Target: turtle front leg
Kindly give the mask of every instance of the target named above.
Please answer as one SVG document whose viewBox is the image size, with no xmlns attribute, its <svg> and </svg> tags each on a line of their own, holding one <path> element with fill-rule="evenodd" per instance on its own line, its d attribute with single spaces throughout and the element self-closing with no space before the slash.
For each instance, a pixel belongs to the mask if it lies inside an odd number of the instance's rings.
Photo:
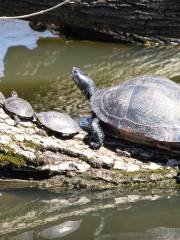
<svg viewBox="0 0 180 240">
<path fill-rule="evenodd" d="M 96 117 L 95 116 L 92 120 L 91 126 L 92 128 L 92 133 L 91 138 L 89 144 L 89 146 L 93 149 L 98 149 L 103 145 L 104 139 L 104 133 L 99 123 L 100 122 L 98 118 Z"/>
<path fill-rule="evenodd" d="M 14 126 L 17 126 L 20 122 L 20 120 L 18 116 L 16 115 L 13 116 L 14 120 Z"/>
</svg>

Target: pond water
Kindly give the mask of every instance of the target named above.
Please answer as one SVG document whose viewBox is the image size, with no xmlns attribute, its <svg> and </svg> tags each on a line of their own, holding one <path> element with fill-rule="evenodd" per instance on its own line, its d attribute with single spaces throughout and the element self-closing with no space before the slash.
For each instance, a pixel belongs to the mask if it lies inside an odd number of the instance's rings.
<svg viewBox="0 0 180 240">
<path fill-rule="evenodd" d="M 34 189 L 22 189 L 10 190 L 1 190 L 0 201 L 0 232 L 1 240 L 33 240 L 56 239 L 73 240 L 77 239 L 98 240 L 150 240 L 154 239 L 175 240 L 180 240 L 180 210 L 179 206 L 180 198 L 180 194 L 175 191 L 162 191 L 142 192 L 139 194 L 136 192 L 130 192 L 122 193 L 117 191 L 95 192 L 87 192 L 75 191 L 60 193 L 51 193 L 46 191 L 42 191 Z"/>
<path fill-rule="evenodd" d="M 92 77 L 96 83 L 98 87 L 102 87 L 111 85 L 129 78 L 144 74 L 160 74 L 180 82 L 180 47 L 174 46 L 145 48 L 141 46 L 126 45 L 105 43 L 101 43 L 85 41 L 66 41 L 56 38 L 50 38 L 52 35 L 46 31 L 45 33 L 38 33 L 33 31 L 22 21 L 17 21 L 13 25 L 11 20 L 5 28 L 5 22 L 0 23 L 0 30 L 1 34 L 0 39 L 1 44 L 0 51 L 0 82 L 0 88 L 5 95 L 9 96 L 12 90 L 16 90 L 18 94 L 28 100 L 32 105 L 36 111 L 55 110 L 66 112 L 74 116 L 81 115 L 89 112 L 89 107 L 87 102 L 75 85 L 71 78 L 70 73 L 73 66 L 80 67 Z M 39 36 L 43 38 L 38 40 Z M 22 29 L 25 29 L 25 34 Z"/>
<path fill-rule="evenodd" d="M 179 206 L 180 198 L 180 194 L 175 191 L 169 191 L 163 192 L 159 191 L 149 192 L 141 192 L 141 194 L 134 192 L 122 193 L 117 191 L 115 192 L 108 191 L 104 192 L 87 192 L 75 191 L 60 193 L 52 193 L 45 191 L 26 189 L 22 189 L 10 190 L 6 189 L 1 191 L 0 200 L 0 232 L 1 240 L 26 240 L 61 239 L 68 240 L 72 239 L 103 240 L 139 240 L 137 239 L 147 240 L 154 239 L 179 240 L 180 232 L 180 210 Z"/>
<path fill-rule="evenodd" d="M 91 42 L 87 41 L 65 41 L 52 36 L 48 31 L 44 33 L 36 33 L 29 28 L 26 22 L 17 21 L 13 22 L 0 22 L 0 88 L 7 98 L 13 89 L 22 97 L 28 100 L 36 111 L 56 110 L 68 113 L 73 116 L 81 116 L 90 112 L 88 103 L 77 88 L 71 79 L 70 73 L 73 66 L 80 67 L 94 79 L 98 87 L 108 86 L 135 76 L 145 74 L 160 74 L 168 77 L 180 83 L 180 46 L 170 46 L 146 48 L 138 46 Z M 179 207 L 180 193 L 167 191 L 162 193 L 142 192 L 141 194 L 133 193 L 107 192 L 94 193 L 76 192 L 57 194 L 33 189 L 29 190 L 25 189 L 7 190 L 0 189 L 0 239 L 4 240 L 63 239 L 93 239 L 98 240 L 121 239 L 125 240 L 136 239 L 180 239 L 180 212 Z M 26 32 L 21 31 L 26 28 Z"/>
</svg>

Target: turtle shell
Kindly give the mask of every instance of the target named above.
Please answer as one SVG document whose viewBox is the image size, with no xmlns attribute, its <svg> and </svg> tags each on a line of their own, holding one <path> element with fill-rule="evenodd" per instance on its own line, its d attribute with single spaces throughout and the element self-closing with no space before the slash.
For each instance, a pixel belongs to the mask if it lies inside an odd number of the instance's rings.
<svg viewBox="0 0 180 240">
<path fill-rule="evenodd" d="M 90 102 L 92 110 L 102 122 L 108 124 L 111 129 L 113 129 L 114 133 L 123 135 L 134 136 L 139 139 L 148 138 L 159 141 L 168 142 L 180 142 L 180 86 L 174 82 L 164 77 L 158 76 L 140 76 L 117 85 L 97 91 L 91 98 Z"/>
<path fill-rule="evenodd" d="M 46 128 L 57 133 L 60 133 L 66 136 L 71 135 L 73 135 L 79 132 L 80 129 L 78 123 L 69 116 L 55 111 L 51 111 L 47 112 L 43 112 L 36 114 L 36 116 L 40 124 Z"/>
<path fill-rule="evenodd" d="M 5 109 L 11 113 L 16 115 L 22 118 L 32 118 L 33 116 L 33 110 L 30 104 L 25 100 L 21 98 L 17 97 L 13 97 L 15 96 L 11 97 L 10 97 L 6 99 L 4 105 Z"/>
</svg>

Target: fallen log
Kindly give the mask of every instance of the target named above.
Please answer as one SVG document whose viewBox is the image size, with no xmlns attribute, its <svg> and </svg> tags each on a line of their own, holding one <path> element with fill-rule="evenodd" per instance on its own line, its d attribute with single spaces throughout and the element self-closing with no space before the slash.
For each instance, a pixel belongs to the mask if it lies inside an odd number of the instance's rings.
<svg viewBox="0 0 180 240">
<path fill-rule="evenodd" d="M 74 0 L 59 8 L 50 12 L 29 18 L 33 23 L 42 22 L 46 24 L 51 24 L 51 29 L 53 28 L 65 34 L 66 37 L 76 37 L 84 39 L 119 42 L 137 42 L 146 43 L 150 41 L 161 43 L 179 43 L 180 35 L 180 4 L 178 0 L 158 0 L 154 1 L 150 0 L 142 1 L 144 0 L 117 0 L 101 1 L 97 0 L 93 1 L 81 0 Z M 63 1 L 52 0 L 50 1 L 42 0 L 38 1 L 32 0 L 5 0 L 7 1 L 0 0 L 0 15 L 3 16 L 22 15 L 46 9 L 54 6 Z M 35 26 L 37 24 L 31 24 Z"/>
<path fill-rule="evenodd" d="M 106 141 L 105 146 L 96 151 L 89 148 L 83 141 L 86 134 L 82 131 L 72 139 L 61 139 L 46 132 L 37 126 L 35 122 L 21 122 L 19 126 L 14 126 L 14 120 L 9 117 L 1 107 L 0 112 L 0 130 L 1 134 L 0 139 L 0 186 L 11 187 L 37 187 L 49 189 L 61 189 L 65 187 L 72 188 L 105 189 L 120 188 L 140 188 L 155 187 L 176 188 L 176 183 L 175 176 L 177 175 L 179 162 L 179 156 L 173 155 L 161 150 L 149 148 L 123 141 L 110 139 Z"/>
</svg>

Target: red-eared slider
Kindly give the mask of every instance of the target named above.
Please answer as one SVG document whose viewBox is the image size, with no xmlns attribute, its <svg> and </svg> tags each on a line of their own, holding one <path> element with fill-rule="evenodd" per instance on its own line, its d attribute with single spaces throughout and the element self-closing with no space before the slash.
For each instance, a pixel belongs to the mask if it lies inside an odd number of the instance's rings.
<svg viewBox="0 0 180 240">
<path fill-rule="evenodd" d="M 92 129 L 90 141 L 90 148 L 97 149 L 104 143 L 104 131 L 111 135 L 131 141 L 139 143 L 154 145 L 158 147 L 162 147 L 168 149 L 175 149 L 180 151 L 180 86 L 174 82 L 164 77 L 154 75 L 140 76 L 135 78 L 113 86 L 98 90 L 97 89 L 92 79 L 79 69 L 74 67 L 72 70 L 72 75 L 73 79 L 80 89 L 90 102 L 92 112 L 91 129 Z"/>
<path fill-rule="evenodd" d="M 33 110 L 31 106 L 27 101 L 23 99 L 18 97 L 17 93 L 14 91 L 12 91 L 11 96 L 12 97 L 7 98 L 4 103 L 5 110 L 10 113 L 10 115 L 14 118 L 15 122 L 14 124 L 17 125 L 20 121 L 20 119 L 26 120 L 30 119 L 29 120 L 33 118 L 34 112 L 33 114 Z"/>
<path fill-rule="evenodd" d="M 35 115 L 37 119 L 39 124 L 47 129 L 56 133 L 60 133 L 61 135 L 65 137 L 74 135 L 78 133 L 80 129 L 78 123 L 69 116 L 55 111 L 48 111 L 50 112 L 46 112 L 36 113 Z"/>
</svg>

